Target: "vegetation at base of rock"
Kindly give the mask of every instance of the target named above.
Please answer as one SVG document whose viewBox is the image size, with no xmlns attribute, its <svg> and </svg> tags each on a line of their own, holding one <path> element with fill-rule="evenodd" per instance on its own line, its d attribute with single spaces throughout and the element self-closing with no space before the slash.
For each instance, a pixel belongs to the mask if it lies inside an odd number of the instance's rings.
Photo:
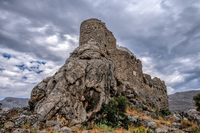
<svg viewBox="0 0 200 133">
<path fill-rule="evenodd" d="M 115 129 L 111 127 L 104 124 L 98 124 L 94 126 L 96 127 L 94 128 L 101 130 L 103 130 L 109 132 L 116 132 L 113 130 Z"/>
<path fill-rule="evenodd" d="M 181 127 L 182 129 L 190 127 L 194 124 L 193 123 L 187 120 L 183 120 L 182 122 L 181 120 Z"/>
<path fill-rule="evenodd" d="M 169 109 L 161 109 L 159 112 L 159 116 L 163 117 L 171 115 L 171 111 L 170 113 Z"/>
<path fill-rule="evenodd" d="M 108 126 L 115 127 L 122 127 L 126 129 L 128 129 L 128 127 L 131 122 L 128 117 L 125 113 L 126 113 L 126 110 L 128 106 L 128 101 L 126 97 L 121 95 L 117 96 L 119 97 L 115 97 L 113 98 L 103 107 L 102 118 L 101 118 L 97 120 L 96 121 L 97 124 L 104 124 Z"/>
<path fill-rule="evenodd" d="M 196 127 L 192 129 L 192 133 L 199 133 L 200 131 L 200 127 Z"/>
<path fill-rule="evenodd" d="M 133 133 L 151 133 L 150 129 L 147 129 L 142 126 L 138 127 L 140 128 L 134 129 L 133 128 Z"/>
<path fill-rule="evenodd" d="M 193 97 L 193 101 L 194 100 L 196 107 L 197 105 L 197 111 L 200 111 L 200 93 L 196 95 Z"/>
</svg>

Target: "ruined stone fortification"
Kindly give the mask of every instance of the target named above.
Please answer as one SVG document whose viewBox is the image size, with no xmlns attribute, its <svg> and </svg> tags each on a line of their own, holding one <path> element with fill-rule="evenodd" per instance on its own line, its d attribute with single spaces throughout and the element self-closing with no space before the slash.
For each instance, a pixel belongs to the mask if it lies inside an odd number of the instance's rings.
<svg viewBox="0 0 200 133">
<path fill-rule="evenodd" d="M 158 78 L 151 79 L 150 76 L 142 72 L 142 62 L 138 59 L 127 49 L 116 45 L 116 40 L 111 32 L 106 27 L 104 23 L 96 19 L 90 19 L 82 22 L 80 29 L 80 35 L 79 46 L 74 50 L 61 68 L 51 77 L 46 78 L 36 86 L 33 89 L 31 93 L 31 99 L 29 102 L 30 107 L 33 112 L 38 115 L 39 121 L 44 121 L 50 119 L 57 114 L 63 117 L 67 121 L 68 125 L 77 125 L 91 120 L 95 118 L 97 113 L 101 110 L 102 106 L 108 102 L 112 97 L 121 93 L 127 96 L 130 102 L 134 105 L 138 102 L 136 99 L 141 99 L 144 104 L 157 107 L 161 109 L 168 108 L 168 102 L 167 91 L 165 83 Z"/>
</svg>

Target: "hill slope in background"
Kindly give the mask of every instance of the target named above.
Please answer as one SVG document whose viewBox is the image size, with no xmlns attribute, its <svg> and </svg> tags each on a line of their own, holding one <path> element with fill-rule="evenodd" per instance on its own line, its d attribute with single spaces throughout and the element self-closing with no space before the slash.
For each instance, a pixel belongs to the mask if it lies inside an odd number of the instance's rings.
<svg viewBox="0 0 200 133">
<path fill-rule="evenodd" d="M 182 111 L 180 112 L 188 111 L 190 109 L 194 109 L 196 108 L 194 104 L 193 97 L 195 95 L 199 93 L 200 93 L 200 90 L 192 90 L 194 91 L 178 92 L 174 94 L 170 95 L 169 96 L 169 108 L 171 112 L 175 112 Z"/>
<path fill-rule="evenodd" d="M 28 102 L 29 98 L 17 98 L 11 97 L 7 97 L 2 100 L 0 100 L 0 104 L 1 102 L 2 104 L 1 108 L 6 109 L 6 108 L 21 107 L 28 106 Z"/>
</svg>

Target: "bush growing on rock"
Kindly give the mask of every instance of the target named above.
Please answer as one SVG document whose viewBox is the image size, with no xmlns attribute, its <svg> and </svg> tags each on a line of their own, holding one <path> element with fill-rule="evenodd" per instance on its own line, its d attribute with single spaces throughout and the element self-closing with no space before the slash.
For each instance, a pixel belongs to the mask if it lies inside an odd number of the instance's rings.
<svg viewBox="0 0 200 133">
<path fill-rule="evenodd" d="M 95 122 L 99 123 L 97 124 L 105 124 L 112 127 L 125 127 L 123 128 L 128 129 L 128 125 L 130 124 L 130 121 L 128 117 L 125 113 L 126 113 L 126 110 L 128 106 L 128 101 L 126 97 L 121 95 L 117 96 L 119 97 L 115 97 L 108 102 L 109 103 L 104 106 L 102 118 L 101 118 Z"/>
<path fill-rule="evenodd" d="M 171 113 L 169 110 L 170 109 L 162 109 L 159 111 L 159 115 L 162 117 L 164 117 L 172 114 Z"/>
<path fill-rule="evenodd" d="M 193 97 L 193 101 L 194 100 L 196 107 L 197 105 L 197 111 L 200 111 L 200 93 L 196 95 Z"/>
</svg>

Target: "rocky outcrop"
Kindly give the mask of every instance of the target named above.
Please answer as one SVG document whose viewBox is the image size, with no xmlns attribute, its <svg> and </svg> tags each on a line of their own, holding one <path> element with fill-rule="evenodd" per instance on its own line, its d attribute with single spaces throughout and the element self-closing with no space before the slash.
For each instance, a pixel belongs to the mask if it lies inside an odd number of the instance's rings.
<svg viewBox="0 0 200 133">
<path fill-rule="evenodd" d="M 115 92 L 116 90 L 115 78 L 114 69 L 114 62 L 111 60 L 104 57 L 100 48 L 95 45 L 95 42 L 91 41 L 86 44 L 81 46 L 74 50 L 70 57 L 66 62 L 64 66 L 60 68 L 58 72 L 53 76 L 44 80 L 35 87 L 32 91 L 31 95 L 31 99 L 29 102 L 30 106 L 39 117 L 40 121 L 43 121 L 49 119 L 57 113 L 65 117 L 70 125 L 79 124 L 85 122 L 93 117 L 94 113 L 96 113 L 100 110 L 102 105 L 108 102 L 111 96 L 111 91 Z"/>
<path fill-rule="evenodd" d="M 192 109 L 187 112 L 188 116 L 189 119 L 192 120 L 199 125 L 200 125 L 200 112 L 194 109 Z"/>
<path fill-rule="evenodd" d="M 157 107 L 158 109 L 168 108 L 168 100 L 166 87 L 164 82 L 157 78 L 152 78 L 148 75 L 142 73 L 142 62 L 138 59 L 127 49 L 116 45 L 116 40 L 111 32 L 106 27 L 104 23 L 96 19 L 90 19 L 82 22 L 80 29 L 80 34 L 79 47 L 74 50 L 61 68 L 51 77 L 45 79 L 33 88 L 31 94 L 31 98 L 29 102 L 30 108 L 38 117 L 39 121 L 46 121 L 57 115 L 65 119 L 68 125 L 70 126 L 84 123 L 93 120 L 101 109 L 103 105 L 107 103 L 112 97 L 122 93 L 128 97 L 130 101 L 137 102 L 133 99 L 137 97 L 141 99 L 144 104 Z"/>
</svg>

